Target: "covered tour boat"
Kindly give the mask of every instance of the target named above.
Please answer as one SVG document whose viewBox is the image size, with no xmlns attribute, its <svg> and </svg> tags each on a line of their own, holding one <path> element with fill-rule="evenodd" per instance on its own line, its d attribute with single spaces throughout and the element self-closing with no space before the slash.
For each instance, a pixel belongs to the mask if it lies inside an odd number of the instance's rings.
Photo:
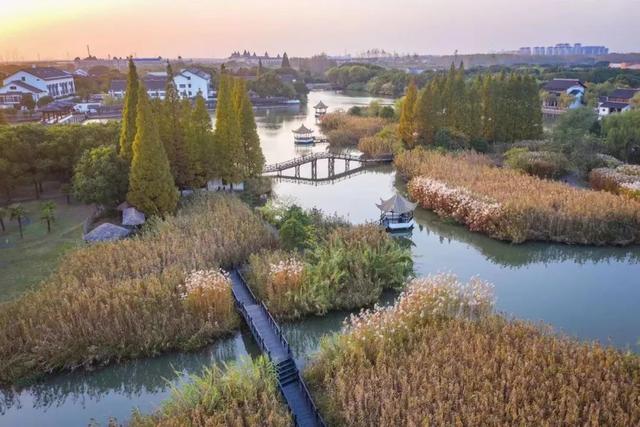
<svg viewBox="0 0 640 427">
<path fill-rule="evenodd" d="M 315 140 L 313 134 L 313 130 L 309 129 L 303 124 L 297 129 L 292 131 L 294 135 L 294 140 L 295 144 L 313 144 Z"/>
<path fill-rule="evenodd" d="M 397 194 L 386 200 L 381 199 L 381 203 L 375 205 L 381 210 L 380 223 L 387 231 L 393 231 L 408 230 L 413 228 L 415 224 L 413 214 L 417 204 L 409 202 L 408 200 Z"/>
</svg>

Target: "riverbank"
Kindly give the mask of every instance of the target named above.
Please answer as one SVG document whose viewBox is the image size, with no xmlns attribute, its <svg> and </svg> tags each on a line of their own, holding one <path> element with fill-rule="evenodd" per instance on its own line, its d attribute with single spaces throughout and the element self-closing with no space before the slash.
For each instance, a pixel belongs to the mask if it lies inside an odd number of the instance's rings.
<svg viewBox="0 0 640 427">
<path fill-rule="evenodd" d="M 188 285 L 193 272 L 209 272 L 223 266 L 238 264 L 248 258 L 250 253 L 275 243 L 273 236 L 264 226 L 262 220 L 244 204 L 232 196 L 214 195 L 196 199 L 181 210 L 179 215 L 157 221 L 137 237 L 123 241 L 93 245 L 68 254 L 55 272 L 36 290 L 0 307 L 0 383 L 7 384 L 61 370 L 100 366 L 126 359 L 151 356 L 173 349 L 187 350 L 197 348 L 235 329 L 239 323 L 233 304 L 229 285 L 209 276 L 192 278 L 193 287 Z"/>
<path fill-rule="evenodd" d="M 470 230 L 484 233 L 493 238 L 519 243 L 529 240 L 589 245 L 627 245 L 640 243 L 640 203 L 608 193 L 574 188 L 561 183 L 522 174 L 516 171 L 492 166 L 487 158 L 476 154 L 454 155 L 416 149 L 397 156 L 395 163 L 400 173 L 409 180 L 408 192 L 423 208 L 433 210 L 441 216 L 447 217 L 466 225 Z"/>
<path fill-rule="evenodd" d="M 594 344 L 582 344 L 521 321 L 512 321 L 493 313 L 490 287 L 476 278 L 464 285 L 450 274 L 415 280 L 390 308 L 374 310 L 351 318 L 344 332 L 324 341 L 318 354 L 304 373 L 328 425 L 364 426 L 373 424 L 385 426 L 429 424 L 446 425 L 458 424 L 479 425 L 489 424 L 512 425 L 545 422 L 573 425 L 636 425 L 640 420 L 640 358 Z"/>
</svg>

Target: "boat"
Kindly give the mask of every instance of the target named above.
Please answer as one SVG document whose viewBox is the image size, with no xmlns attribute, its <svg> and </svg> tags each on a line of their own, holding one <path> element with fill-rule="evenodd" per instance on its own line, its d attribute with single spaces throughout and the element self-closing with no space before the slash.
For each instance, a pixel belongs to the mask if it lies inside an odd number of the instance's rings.
<svg viewBox="0 0 640 427">
<path fill-rule="evenodd" d="M 308 128 L 303 124 L 297 129 L 292 131 L 294 135 L 294 140 L 295 144 L 312 144 L 316 141 L 312 130 Z"/>
<path fill-rule="evenodd" d="M 397 194 L 386 200 L 381 199 L 381 203 L 375 205 L 381 210 L 380 221 L 380 225 L 390 232 L 409 230 L 415 226 L 414 213 L 417 204 L 410 202 L 400 195 Z"/>
</svg>

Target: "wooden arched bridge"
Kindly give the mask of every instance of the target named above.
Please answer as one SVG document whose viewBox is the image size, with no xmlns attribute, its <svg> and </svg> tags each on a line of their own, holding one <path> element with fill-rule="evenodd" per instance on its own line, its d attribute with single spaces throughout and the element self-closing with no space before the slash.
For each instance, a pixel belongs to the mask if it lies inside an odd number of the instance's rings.
<svg viewBox="0 0 640 427">
<path fill-rule="evenodd" d="M 303 180 L 319 181 L 320 180 L 329 181 L 350 175 L 368 166 L 390 162 L 394 159 L 392 155 L 381 157 L 371 158 L 367 158 L 362 155 L 343 153 L 319 152 L 294 158 L 286 161 L 265 166 L 262 173 L 266 176 L 271 176 Z M 327 177 L 323 178 L 318 178 L 318 160 L 327 159 L 328 169 Z M 302 178 L 300 171 L 301 166 L 307 164 L 311 164 L 311 178 Z M 336 174 L 335 169 L 335 164 L 336 160 L 345 162 L 344 172 Z M 293 175 L 282 173 L 293 168 Z M 351 162 L 356 163 L 355 169 L 352 167 Z"/>
</svg>

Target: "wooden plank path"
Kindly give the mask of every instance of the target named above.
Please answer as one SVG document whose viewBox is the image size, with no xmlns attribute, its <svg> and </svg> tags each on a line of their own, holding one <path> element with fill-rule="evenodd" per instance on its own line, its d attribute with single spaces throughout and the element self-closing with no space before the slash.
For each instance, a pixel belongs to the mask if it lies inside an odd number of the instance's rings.
<svg viewBox="0 0 640 427">
<path fill-rule="evenodd" d="M 262 351 L 266 353 L 276 368 L 278 386 L 293 417 L 296 427 L 324 427 L 324 423 L 299 372 L 294 360 L 292 351 L 280 328 L 262 302 L 259 303 L 241 275 L 237 270 L 233 270 L 230 274 L 233 296 L 237 307 Z"/>
</svg>

